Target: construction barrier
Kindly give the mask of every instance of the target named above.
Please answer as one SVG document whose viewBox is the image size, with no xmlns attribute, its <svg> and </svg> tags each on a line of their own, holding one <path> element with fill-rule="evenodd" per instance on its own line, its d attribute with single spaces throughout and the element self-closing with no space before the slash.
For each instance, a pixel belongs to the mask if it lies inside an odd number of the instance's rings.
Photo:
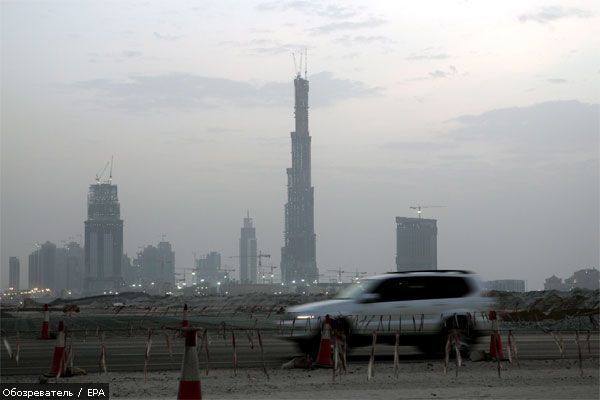
<svg viewBox="0 0 600 400">
<path fill-rule="evenodd" d="M 400 365 L 399 346 L 409 343 L 404 338 L 412 335 L 431 333 L 431 323 L 439 320 L 458 323 L 455 315 L 442 315 L 406 314 L 404 315 L 356 315 L 333 319 L 328 314 L 321 325 L 320 318 L 291 320 L 291 326 L 283 324 L 284 319 L 272 321 L 271 326 L 266 328 L 259 324 L 259 319 L 235 321 L 212 320 L 208 319 L 204 321 L 210 328 L 194 328 L 202 331 L 202 339 L 194 347 L 197 353 L 197 359 L 205 350 L 206 356 L 206 373 L 208 374 L 210 362 L 208 351 L 210 342 L 226 343 L 231 346 L 233 370 L 236 374 L 241 362 L 245 362 L 239 339 L 246 335 L 250 349 L 257 343 L 260 349 L 260 360 L 265 376 L 269 375 L 264 356 L 263 330 L 273 334 L 308 333 L 320 328 L 321 336 L 315 365 L 331 367 L 334 379 L 345 371 L 346 363 L 345 357 L 347 346 L 345 333 L 342 322 L 353 321 L 352 332 L 369 330 L 373 340 L 366 378 L 370 380 L 374 377 L 375 361 L 375 350 L 378 337 L 385 336 L 394 344 L 394 375 L 398 378 Z M 181 332 L 190 332 L 181 326 L 186 319 L 189 326 L 198 321 L 188 316 L 192 311 L 184 305 L 183 320 L 173 317 L 168 321 L 172 327 L 167 328 L 158 321 L 128 320 L 122 321 L 123 312 L 119 314 L 121 329 L 105 330 L 105 322 L 85 322 L 92 327 L 96 325 L 96 336 L 100 343 L 100 371 L 106 372 L 107 351 L 104 338 L 106 334 L 132 338 L 141 341 L 140 328 L 147 332 L 146 351 L 144 357 L 144 373 L 146 377 L 150 363 L 151 336 L 154 329 L 161 329 L 165 337 L 168 353 L 172 355 L 170 337 L 166 329 L 172 330 L 174 338 Z M 507 347 L 503 347 L 497 312 L 491 312 L 487 315 L 477 312 L 468 315 L 469 326 L 478 326 L 483 329 L 484 322 L 490 321 L 493 331 L 490 337 L 490 355 L 498 364 L 498 375 L 506 350 L 509 363 L 519 363 L 515 337 L 512 330 L 504 330 Z M 66 332 L 63 321 L 60 323 L 50 372 L 45 375 L 57 377 L 64 376 L 65 368 L 72 364 L 73 355 L 72 342 L 68 337 L 73 331 Z M 446 357 L 444 365 L 444 373 L 448 370 L 449 357 L 456 355 L 456 375 L 462 363 L 460 351 L 462 333 L 468 334 L 468 328 L 461 331 L 454 331 L 446 337 Z M 19 355 L 20 339 L 18 334 L 16 348 L 8 343 L 9 337 L 4 336 L 5 346 L 14 360 L 18 361 Z M 546 330 L 554 339 L 559 349 L 561 357 L 564 357 L 564 345 L 561 331 Z M 587 331 L 577 331 L 575 339 L 580 360 L 582 360 L 581 335 Z M 588 351 L 591 355 L 590 333 L 587 332 Z M 86 340 L 88 328 L 86 324 L 82 337 Z M 38 330 L 32 331 L 31 337 L 36 337 Z M 171 307 L 170 311 L 180 310 L 180 307 Z M 580 370 L 583 371 L 583 361 L 580 362 Z M 157 314 L 165 313 L 163 308 Z M 205 308 L 197 307 L 196 312 Z M 142 368 L 140 357 L 139 371 Z M 57 356 L 62 351 L 64 356 Z M 81 314 L 73 320 L 80 319 Z M 231 334 L 231 340 L 226 336 Z"/>
</svg>

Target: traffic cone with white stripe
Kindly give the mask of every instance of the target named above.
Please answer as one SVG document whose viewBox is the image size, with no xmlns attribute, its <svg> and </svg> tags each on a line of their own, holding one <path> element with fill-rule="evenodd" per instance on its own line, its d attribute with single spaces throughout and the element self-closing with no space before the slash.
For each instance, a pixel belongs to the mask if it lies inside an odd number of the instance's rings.
<svg viewBox="0 0 600 400">
<path fill-rule="evenodd" d="M 326 315 L 325 320 L 321 333 L 321 339 L 320 343 L 319 350 L 315 364 L 319 366 L 326 367 L 333 367 L 333 363 L 331 345 L 331 327 L 332 321 L 329 315 Z"/>
<path fill-rule="evenodd" d="M 201 386 L 199 366 L 199 362 L 196 347 L 197 330 L 193 329 L 189 329 L 185 332 L 186 334 L 185 347 L 182 366 L 182 370 L 177 399 L 180 400 L 199 400 L 202 398 L 201 391 Z"/>
<path fill-rule="evenodd" d="M 48 304 L 44 304 L 43 313 L 44 314 L 41 335 L 39 339 L 44 340 L 48 340 L 50 339 L 49 330 L 49 311 Z"/>
<path fill-rule="evenodd" d="M 64 356 L 65 358 L 65 338 L 64 325 L 63 321 L 60 321 L 58 327 L 55 349 L 54 348 L 53 358 L 50 371 L 44 375 L 48 377 L 55 377 L 63 375 L 65 367 Z"/>
</svg>

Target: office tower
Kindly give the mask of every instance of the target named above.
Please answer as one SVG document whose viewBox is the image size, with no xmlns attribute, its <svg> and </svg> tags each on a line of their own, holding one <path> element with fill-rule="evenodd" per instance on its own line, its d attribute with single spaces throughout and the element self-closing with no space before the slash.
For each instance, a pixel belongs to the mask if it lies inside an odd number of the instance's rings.
<svg viewBox="0 0 600 400">
<path fill-rule="evenodd" d="M 145 287 L 153 290 L 157 293 L 163 294 L 172 291 L 175 285 L 175 254 L 170 243 L 162 240 L 156 247 L 151 245 L 146 246 L 138 255 L 138 259 L 136 263 L 139 267 L 142 282 Z"/>
<path fill-rule="evenodd" d="M 249 211 L 247 216 L 243 221 L 243 226 L 241 230 L 239 250 L 239 260 L 240 282 L 243 283 L 257 283 L 257 244 L 255 232 L 252 219 L 249 216 Z"/>
<path fill-rule="evenodd" d="M 48 241 L 42 245 L 37 245 L 38 249 L 31 253 L 29 256 L 28 270 L 29 274 L 29 289 L 37 288 L 40 289 L 50 289 L 54 291 L 57 289 L 55 276 L 56 270 L 56 245 Z"/>
<path fill-rule="evenodd" d="M 82 293 L 84 281 L 85 263 L 85 252 L 79 243 L 73 241 L 68 243 L 67 243 L 64 249 L 59 249 L 64 252 L 64 266 L 63 266 L 65 275 L 64 279 L 64 288 L 75 293 Z"/>
<path fill-rule="evenodd" d="M 124 254 L 122 260 L 122 275 L 125 282 L 128 286 L 137 285 L 133 287 L 136 287 L 142 283 L 141 274 L 141 269 L 138 263 L 139 260 L 137 258 L 133 260 L 126 254 Z"/>
<path fill-rule="evenodd" d="M 110 179 L 101 183 L 98 178 L 89 188 L 88 201 L 88 218 L 85 222 L 85 268 L 84 291 L 89 294 L 115 290 L 122 286 L 121 262 L 123 253 L 123 221 L 120 217 L 120 206 L 117 193 L 117 186 L 112 184 Z"/>
<path fill-rule="evenodd" d="M 13 288 L 11 289 L 17 291 L 20 289 L 20 263 L 18 257 L 9 257 L 9 288 Z"/>
<path fill-rule="evenodd" d="M 314 189 L 311 185 L 311 138 L 308 127 L 308 99 L 309 83 L 305 74 L 304 78 L 298 72 L 294 81 L 295 93 L 295 131 L 291 132 L 292 148 L 292 167 L 287 169 L 287 187 L 288 201 L 285 206 L 285 222 L 284 245 L 281 252 L 281 262 L 282 282 L 286 283 L 315 282 L 318 278 L 318 271 L 316 263 L 316 236 L 314 230 Z"/>
<path fill-rule="evenodd" d="M 437 269 L 437 223 L 435 219 L 396 217 L 397 230 L 396 228 L 397 242 L 396 267 L 398 271 L 417 270 L 433 270 Z"/>
<path fill-rule="evenodd" d="M 221 283 L 229 279 L 227 271 L 221 269 L 221 254 L 213 251 L 196 260 L 196 279 L 200 281 L 203 285 L 205 283 L 210 286 L 216 286 L 219 282 Z"/>
</svg>

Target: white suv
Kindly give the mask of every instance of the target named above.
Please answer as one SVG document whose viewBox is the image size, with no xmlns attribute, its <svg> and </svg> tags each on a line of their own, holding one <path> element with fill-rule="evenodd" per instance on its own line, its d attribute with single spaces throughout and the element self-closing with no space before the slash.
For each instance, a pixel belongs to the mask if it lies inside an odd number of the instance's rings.
<svg viewBox="0 0 600 400">
<path fill-rule="evenodd" d="M 467 346 L 479 336 L 489 333 L 490 325 L 487 319 L 487 313 L 492 307 L 491 299 L 482 295 L 478 278 L 471 272 L 459 270 L 433 270 L 429 271 L 418 271 L 396 272 L 367 278 L 344 289 L 334 299 L 295 306 L 288 309 L 283 321 L 280 321 L 280 336 L 295 341 L 303 352 L 313 355 L 318 348 L 321 328 L 325 315 L 330 315 L 334 320 L 334 329 L 345 332 L 350 347 L 364 346 L 371 344 L 373 331 L 377 331 L 378 342 L 391 344 L 395 343 L 395 333 L 400 332 L 400 345 L 416 345 L 421 351 L 432 354 L 441 352 L 446 337 L 450 329 L 461 329 L 463 345 Z"/>
</svg>

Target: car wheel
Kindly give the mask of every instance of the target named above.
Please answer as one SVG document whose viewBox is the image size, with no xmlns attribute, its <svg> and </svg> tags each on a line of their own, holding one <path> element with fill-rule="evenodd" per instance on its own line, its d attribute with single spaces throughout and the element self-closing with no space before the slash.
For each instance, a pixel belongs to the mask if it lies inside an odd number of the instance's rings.
<svg viewBox="0 0 600 400">
<path fill-rule="evenodd" d="M 298 342 L 298 347 L 301 352 L 306 355 L 310 356 L 313 361 L 317 358 L 321 340 L 320 339 L 320 334 L 319 334 L 307 339 Z"/>
<path fill-rule="evenodd" d="M 444 353 L 445 339 L 444 337 L 435 336 L 424 340 L 417 345 L 417 347 L 421 353 L 425 354 L 425 355 L 437 358 L 441 357 Z"/>
</svg>

